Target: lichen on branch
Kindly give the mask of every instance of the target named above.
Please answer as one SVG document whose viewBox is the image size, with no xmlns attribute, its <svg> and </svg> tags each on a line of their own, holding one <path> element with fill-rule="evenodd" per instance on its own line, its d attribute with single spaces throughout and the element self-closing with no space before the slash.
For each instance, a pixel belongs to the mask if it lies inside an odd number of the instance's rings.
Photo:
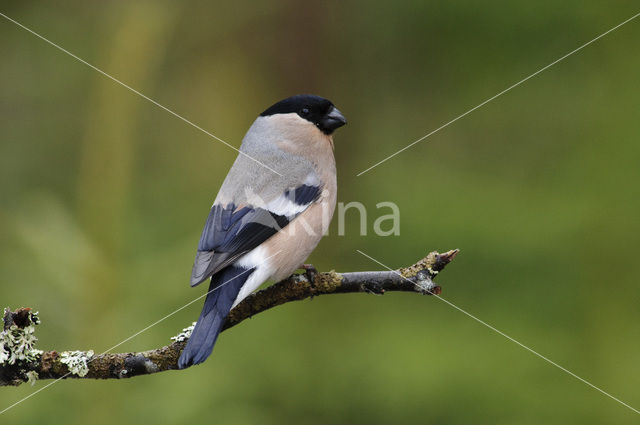
<svg viewBox="0 0 640 425">
<path fill-rule="evenodd" d="M 13 312 L 7 308 L 4 315 L 4 328 L 0 335 L 0 386 L 17 385 L 37 379 L 82 378 L 104 379 L 125 378 L 177 369 L 178 359 L 187 342 L 195 323 L 185 328 L 172 339 L 172 343 L 157 349 L 135 353 L 109 353 L 94 355 L 93 351 L 43 351 L 33 348 L 37 339 L 34 334 L 36 325 L 40 323 L 38 313 L 24 307 Z M 285 303 L 323 295 L 359 292 L 381 294 L 394 291 L 412 292 L 428 295 L 439 295 L 442 289 L 432 281 L 440 271 L 455 258 L 459 251 L 452 250 L 444 253 L 432 252 L 411 266 L 395 270 L 339 273 L 333 271 L 317 274 L 312 285 L 304 274 L 296 274 L 251 295 L 241 302 L 229 314 L 222 330 L 228 329 L 261 312 Z"/>
<path fill-rule="evenodd" d="M 38 312 L 34 312 L 29 308 L 25 308 L 19 309 L 13 312 L 7 307 L 4 312 L 4 318 L 3 329 L 0 333 L 0 382 L 2 382 L 3 375 L 7 372 L 11 375 L 16 375 L 12 383 L 17 384 L 24 382 L 34 382 L 38 376 L 36 371 L 32 369 L 34 365 L 38 363 L 43 352 L 34 348 L 37 339 L 34 334 L 36 325 L 40 323 Z"/>
</svg>

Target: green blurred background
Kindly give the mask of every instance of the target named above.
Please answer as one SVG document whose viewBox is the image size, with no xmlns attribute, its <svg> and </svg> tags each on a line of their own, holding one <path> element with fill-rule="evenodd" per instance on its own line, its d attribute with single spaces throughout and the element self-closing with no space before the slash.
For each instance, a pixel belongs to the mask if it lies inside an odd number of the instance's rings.
<svg viewBox="0 0 640 425">
<path fill-rule="evenodd" d="M 393 267 L 410 264 L 431 250 L 462 249 L 460 257 L 438 277 L 445 298 L 635 407 L 640 407 L 640 269 L 640 196 L 640 115 L 640 18 L 619 29 L 361 177 L 356 174 L 638 12 L 638 2 L 544 2 L 483 1 L 270 3 L 237 2 L 3 2 L 1 11 L 236 146 L 257 114 L 279 99 L 301 92 L 317 93 L 334 101 L 350 121 L 335 137 L 341 202 L 360 201 L 369 209 L 369 236 L 359 236 L 357 213 L 348 214 L 346 236 L 338 237 L 336 222 L 310 259 L 320 270 L 350 271 L 381 268 L 356 252 L 356 248 Z M 188 279 L 198 238 L 209 206 L 237 153 L 7 21 L 0 18 L 0 198 L 0 305 L 40 310 L 39 348 L 104 350 L 203 293 L 204 288 L 189 289 Z M 207 363 L 188 370 L 119 381 L 63 381 L 3 414 L 1 423 L 258 423 L 441 424 L 638 423 L 635 413 L 434 298 L 395 293 L 380 297 L 359 294 L 322 297 L 279 307 L 224 333 Z M 198 302 L 118 348 L 117 352 L 159 347 L 200 314 Z M 401 236 L 377 237 L 371 231 L 378 201 L 395 201 L 401 209 Z M 43 387 L 44 382 L 1 390 L 1 409 Z"/>
</svg>

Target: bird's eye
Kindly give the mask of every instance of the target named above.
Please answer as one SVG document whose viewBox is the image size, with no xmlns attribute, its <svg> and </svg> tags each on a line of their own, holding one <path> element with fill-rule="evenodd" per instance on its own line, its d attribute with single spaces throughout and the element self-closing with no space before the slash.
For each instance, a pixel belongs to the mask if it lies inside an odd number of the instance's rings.
<svg viewBox="0 0 640 425">
<path fill-rule="evenodd" d="M 307 115 L 311 112 L 310 111 L 308 108 L 304 108 L 301 110 L 301 114 L 306 116 Z"/>
</svg>

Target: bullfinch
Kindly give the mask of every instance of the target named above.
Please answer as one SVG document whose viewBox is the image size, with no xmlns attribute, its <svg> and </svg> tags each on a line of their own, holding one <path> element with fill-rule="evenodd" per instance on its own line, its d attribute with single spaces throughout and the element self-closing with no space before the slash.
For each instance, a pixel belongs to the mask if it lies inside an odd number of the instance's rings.
<svg viewBox="0 0 640 425">
<path fill-rule="evenodd" d="M 201 314 L 179 359 L 178 366 L 184 368 L 203 362 L 210 354 L 230 310 L 267 280 L 279 281 L 287 277 L 300 267 L 327 231 L 336 203 L 336 169 L 333 148 L 333 131 L 347 123 L 344 116 L 329 100 L 313 95 L 296 95 L 280 101 L 262 112 L 246 133 L 239 150 L 239 154 L 222 185 L 207 218 L 199 243 L 191 277 L 191 287 L 210 278 L 210 285 Z"/>
</svg>

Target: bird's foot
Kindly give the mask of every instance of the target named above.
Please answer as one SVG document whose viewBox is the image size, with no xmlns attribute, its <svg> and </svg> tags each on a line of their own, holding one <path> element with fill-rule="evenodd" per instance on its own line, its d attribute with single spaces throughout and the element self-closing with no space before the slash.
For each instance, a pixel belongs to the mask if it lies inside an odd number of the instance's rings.
<svg viewBox="0 0 640 425">
<path fill-rule="evenodd" d="M 309 282 L 311 287 L 315 289 L 315 278 L 318 273 L 317 269 L 311 264 L 302 264 L 299 268 L 305 270 L 305 276 Z"/>
</svg>

